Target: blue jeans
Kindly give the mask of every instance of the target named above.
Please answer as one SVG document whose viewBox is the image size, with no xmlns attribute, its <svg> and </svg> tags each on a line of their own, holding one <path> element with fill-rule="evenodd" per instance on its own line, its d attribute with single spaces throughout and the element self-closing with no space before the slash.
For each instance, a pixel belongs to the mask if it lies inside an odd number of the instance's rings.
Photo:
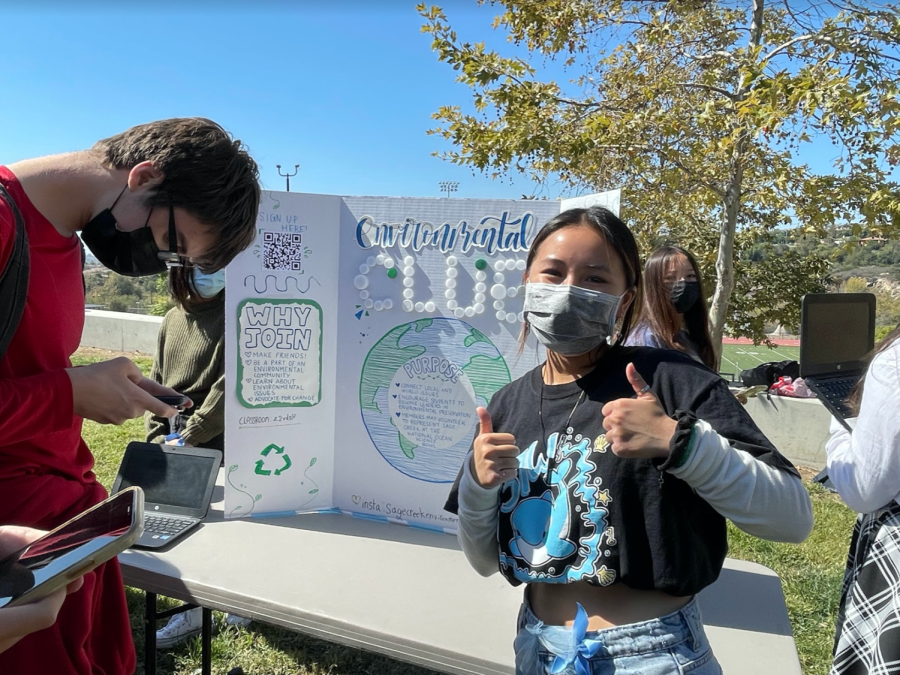
<svg viewBox="0 0 900 675">
<path fill-rule="evenodd" d="M 696 597 L 680 610 L 656 619 L 593 631 L 586 631 L 577 642 L 574 628 L 544 625 L 532 612 L 526 594 L 519 615 L 517 636 L 514 643 L 517 675 L 680 675 L 688 672 L 694 675 L 721 675 L 722 671 L 712 652 L 705 634 Z"/>
</svg>

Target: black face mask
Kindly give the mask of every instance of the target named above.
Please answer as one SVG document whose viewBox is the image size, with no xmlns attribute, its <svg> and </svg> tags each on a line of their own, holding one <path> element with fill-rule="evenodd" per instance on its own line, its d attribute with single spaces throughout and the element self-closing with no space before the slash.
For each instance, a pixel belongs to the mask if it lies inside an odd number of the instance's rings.
<svg viewBox="0 0 900 675">
<path fill-rule="evenodd" d="M 669 293 L 669 297 L 674 306 L 675 310 L 680 314 L 684 314 L 692 308 L 700 298 L 700 284 L 696 281 L 686 281 L 682 280 L 674 283 Z"/>
<path fill-rule="evenodd" d="M 81 239 L 102 265 L 119 274 L 131 277 L 147 276 L 166 271 L 170 267 L 181 265 L 178 252 L 173 210 L 170 206 L 169 231 L 170 251 L 161 254 L 149 226 L 149 214 L 144 227 L 131 232 L 124 232 L 119 230 L 112 210 L 127 187 L 127 185 L 112 206 L 102 211 L 85 225 L 81 232 Z"/>
</svg>

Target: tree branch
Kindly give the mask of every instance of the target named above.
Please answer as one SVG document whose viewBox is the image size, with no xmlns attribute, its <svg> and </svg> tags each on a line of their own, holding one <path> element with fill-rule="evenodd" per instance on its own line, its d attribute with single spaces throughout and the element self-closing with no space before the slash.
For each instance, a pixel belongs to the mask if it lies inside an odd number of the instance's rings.
<svg viewBox="0 0 900 675">
<path fill-rule="evenodd" d="M 753 0 L 753 9 L 750 30 L 750 41 L 751 47 L 758 47 L 761 45 L 763 26 L 764 0 Z"/>
<path fill-rule="evenodd" d="M 686 82 L 678 82 L 674 85 L 689 88 L 694 88 L 717 93 L 727 98 L 732 101 L 736 101 L 737 99 L 736 95 L 724 89 L 715 86 L 698 83 Z"/>
<path fill-rule="evenodd" d="M 722 58 L 734 64 L 738 64 L 739 62 L 731 52 L 722 51 L 713 51 L 700 55 L 692 55 L 682 51 L 681 55 L 691 61 L 700 63 L 713 60 L 717 58 Z"/>
<path fill-rule="evenodd" d="M 679 159 L 669 156 L 664 149 L 644 144 L 598 144 L 593 146 L 598 149 L 621 150 L 641 150 L 655 154 L 661 159 L 669 162 L 687 174 L 701 185 L 712 191 L 721 198 L 726 194 L 722 188 L 700 176 L 696 171 L 685 165 Z"/>
<path fill-rule="evenodd" d="M 775 48 L 766 55 L 760 59 L 760 65 L 764 65 L 775 56 L 779 53 L 787 49 L 794 44 L 811 39 L 815 37 L 813 34 L 805 34 L 791 39 Z"/>
<path fill-rule="evenodd" d="M 564 97 L 557 96 L 553 98 L 556 102 L 566 104 L 575 107 L 586 108 L 590 109 L 603 107 L 605 104 L 602 102 L 592 102 L 576 100 Z"/>
</svg>

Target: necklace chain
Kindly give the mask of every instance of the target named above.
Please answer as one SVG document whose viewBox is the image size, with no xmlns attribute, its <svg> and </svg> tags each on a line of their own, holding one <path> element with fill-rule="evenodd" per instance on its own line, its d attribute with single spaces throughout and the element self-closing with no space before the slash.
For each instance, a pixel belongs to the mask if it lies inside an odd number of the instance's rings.
<svg viewBox="0 0 900 675">
<path fill-rule="evenodd" d="M 552 471 L 555 465 L 555 451 L 554 456 L 550 456 L 547 444 L 547 439 L 542 412 L 544 397 L 545 384 L 543 370 L 541 376 L 541 383 L 539 407 L 539 415 L 544 452 L 547 457 L 547 479 L 549 483 Z M 581 393 L 575 403 L 569 414 L 563 429 L 567 434 L 571 420 L 578 406 L 582 401 L 585 395 L 585 389 L 582 389 Z"/>
</svg>

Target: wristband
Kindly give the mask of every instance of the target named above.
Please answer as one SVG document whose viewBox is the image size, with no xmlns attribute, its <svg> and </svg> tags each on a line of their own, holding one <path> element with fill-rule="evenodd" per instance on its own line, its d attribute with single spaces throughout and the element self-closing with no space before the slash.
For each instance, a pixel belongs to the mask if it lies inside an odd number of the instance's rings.
<svg viewBox="0 0 900 675">
<path fill-rule="evenodd" d="M 683 466 L 687 461 L 693 448 L 694 428 L 698 418 L 691 412 L 678 410 L 673 417 L 677 424 L 675 432 L 670 440 L 668 457 L 664 461 L 654 460 L 655 466 L 660 472 Z"/>
</svg>

